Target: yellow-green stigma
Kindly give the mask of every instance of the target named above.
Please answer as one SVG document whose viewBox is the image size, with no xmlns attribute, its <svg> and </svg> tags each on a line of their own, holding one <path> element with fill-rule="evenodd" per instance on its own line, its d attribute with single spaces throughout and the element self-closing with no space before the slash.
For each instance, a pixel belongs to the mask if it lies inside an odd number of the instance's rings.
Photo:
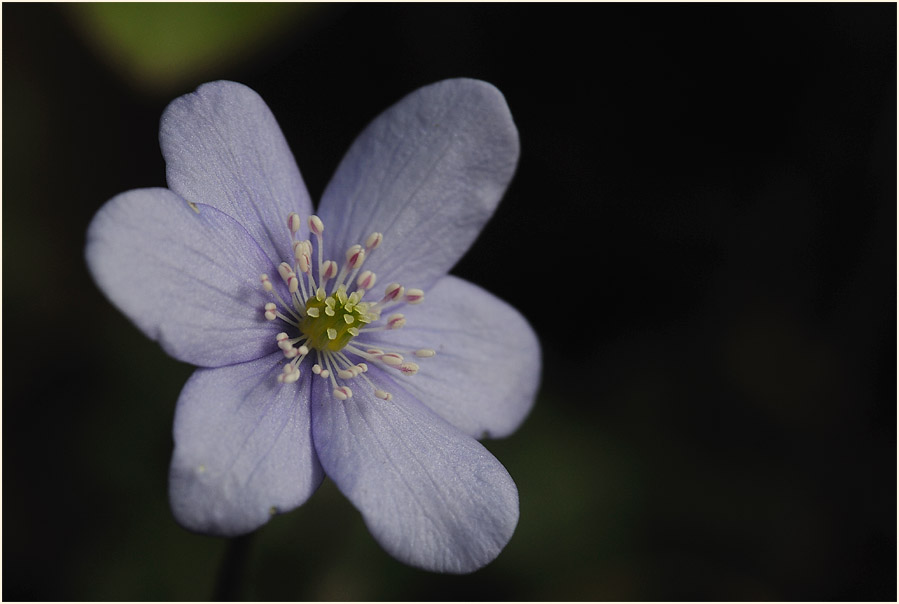
<svg viewBox="0 0 899 604">
<path fill-rule="evenodd" d="M 299 325 L 300 332 L 307 338 L 307 346 L 322 351 L 338 351 L 344 348 L 355 336 L 359 335 L 361 327 L 372 321 L 373 317 L 368 312 L 368 304 L 360 301 L 361 297 L 357 291 L 347 295 L 345 285 L 341 285 L 333 295 L 326 296 L 324 289 L 320 288 L 306 301 L 305 314 Z"/>
</svg>

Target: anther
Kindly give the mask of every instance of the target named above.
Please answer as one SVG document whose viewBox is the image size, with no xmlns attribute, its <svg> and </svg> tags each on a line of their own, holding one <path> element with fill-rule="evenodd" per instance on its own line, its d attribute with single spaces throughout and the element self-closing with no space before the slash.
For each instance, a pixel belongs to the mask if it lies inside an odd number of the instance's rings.
<svg viewBox="0 0 899 604">
<path fill-rule="evenodd" d="M 405 298 L 406 302 L 413 305 L 423 302 L 424 298 L 424 292 L 419 289 L 409 289 L 406 293 Z"/>
<path fill-rule="evenodd" d="M 278 267 L 278 271 L 283 281 L 287 282 L 289 275 L 294 274 L 292 267 L 286 262 L 281 262 Z"/>
<path fill-rule="evenodd" d="M 264 316 L 267 320 L 271 321 L 277 319 L 277 306 L 273 303 L 270 302 L 265 304 L 264 309 Z"/>
<path fill-rule="evenodd" d="M 401 355 L 394 353 L 386 353 L 380 356 L 380 360 L 389 366 L 393 367 L 397 367 L 402 364 L 404 359 Z"/>
<path fill-rule="evenodd" d="M 406 324 L 406 320 L 403 314 L 399 313 L 391 314 L 387 319 L 386 327 L 391 330 L 396 329 L 402 328 Z"/>
<path fill-rule="evenodd" d="M 332 260 L 328 260 L 323 263 L 322 268 L 321 280 L 324 282 L 333 278 L 337 275 L 338 269 L 337 263 Z"/>
<path fill-rule="evenodd" d="M 267 292 L 270 292 L 274 289 L 267 274 L 260 275 L 260 280 L 263 290 Z"/>
<path fill-rule="evenodd" d="M 381 243 L 383 239 L 383 235 L 378 232 L 374 232 L 369 235 L 366 241 L 366 249 L 370 251 L 378 247 Z"/>
<path fill-rule="evenodd" d="M 379 389 L 376 389 L 374 393 L 376 397 L 386 401 L 388 401 L 392 399 L 392 395 L 389 393 L 383 390 Z"/>
<path fill-rule="evenodd" d="M 375 273 L 371 272 L 370 270 L 366 270 L 361 273 L 357 279 L 357 286 L 363 289 L 363 290 L 367 290 L 374 286 L 376 281 L 376 277 Z"/>
<path fill-rule="evenodd" d="M 421 358 L 427 358 L 435 356 L 436 352 L 430 349 L 419 349 L 414 352 L 414 355 Z"/>
<path fill-rule="evenodd" d="M 397 299 L 403 296 L 405 291 L 403 286 L 398 283 L 389 284 L 385 290 L 384 301 L 392 301 Z"/>
<path fill-rule="evenodd" d="M 352 246 L 347 250 L 346 254 L 347 266 L 351 269 L 355 269 L 361 266 L 365 258 L 365 250 L 357 244 Z"/>
<path fill-rule="evenodd" d="M 287 219 L 287 224 L 289 229 L 292 234 L 298 233 L 301 223 L 300 218 L 298 214 L 294 212 L 289 212 Z"/>
<path fill-rule="evenodd" d="M 320 218 L 315 215 L 310 215 L 308 221 L 308 225 L 311 232 L 317 236 L 319 236 L 323 233 L 324 227 L 322 222 Z"/>
<path fill-rule="evenodd" d="M 300 376 L 300 370 L 292 364 L 289 364 L 284 366 L 282 373 L 278 375 L 277 381 L 280 383 L 285 383 L 287 384 L 296 382 Z"/>
<path fill-rule="evenodd" d="M 415 375 L 419 370 L 419 366 L 415 363 L 411 362 L 403 363 L 397 367 L 403 374 L 408 376 Z"/>
<path fill-rule="evenodd" d="M 310 260 L 308 256 L 303 252 L 302 254 L 296 257 L 298 267 L 301 272 L 305 274 L 310 272 Z"/>
<path fill-rule="evenodd" d="M 351 389 L 347 387 L 343 386 L 334 389 L 333 393 L 334 397 L 340 400 L 346 400 L 352 397 L 353 394 Z"/>
</svg>

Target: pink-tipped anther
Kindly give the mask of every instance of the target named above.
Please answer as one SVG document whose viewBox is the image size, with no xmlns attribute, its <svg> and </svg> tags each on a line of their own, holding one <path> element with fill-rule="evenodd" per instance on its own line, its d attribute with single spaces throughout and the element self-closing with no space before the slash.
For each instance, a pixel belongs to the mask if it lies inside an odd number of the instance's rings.
<svg viewBox="0 0 899 604">
<path fill-rule="evenodd" d="M 387 365 L 393 367 L 398 367 L 402 364 L 404 360 L 402 356 L 398 354 L 394 353 L 386 353 L 380 356 L 380 360 Z"/>
<path fill-rule="evenodd" d="M 365 290 L 371 289 L 374 285 L 376 281 L 376 275 L 372 271 L 366 270 L 361 273 L 357 279 L 357 286 Z"/>
<path fill-rule="evenodd" d="M 402 328 L 406 324 L 406 320 L 404 315 L 400 313 L 391 314 L 387 319 L 386 325 L 387 329 L 392 330 Z"/>
<path fill-rule="evenodd" d="M 312 249 L 311 244 L 307 239 L 302 241 L 294 241 L 292 245 L 295 260 L 299 260 L 300 257 L 304 255 L 311 255 Z"/>
<path fill-rule="evenodd" d="M 294 273 L 293 269 L 289 263 L 285 262 L 279 263 L 278 270 L 279 274 L 284 282 L 286 283 L 290 275 Z"/>
<path fill-rule="evenodd" d="M 353 396 L 352 390 L 350 388 L 343 386 L 334 389 L 333 393 L 334 397 L 340 400 L 347 400 Z"/>
<path fill-rule="evenodd" d="M 299 281 L 294 272 L 288 278 L 287 282 L 288 290 L 292 294 L 297 292 L 299 289 Z"/>
<path fill-rule="evenodd" d="M 329 280 L 337 276 L 338 271 L 338 267 L 336 262 L 332 260 L 328 260 L 323 263 L 321 271 L 322 273 L 320 277 L 323 282 Z"/>
<path fill-rule="evenodd" d="M 365 257 L 365 250 L 360 245 L 356 244 L 349 248 L 346 253 L 346 258 L 347 264 L 350 269 L 354 269 L 360 267 L 364 261 Z"/>
<path fill-rule="evenodd" d="M 305 252 L 296 258 L 297 266 L 302 273 L 306 274 L 310 272 L 311 266 L 310 258 Z"/>
<path fill-rule="evenodd" d="M 288 384 L 296 382 L 300 376 L 300 370 L 294 364 L 286 364 L 277 379 L 278 382 L 284 384 Z"/>
<path fill-rule="evenodd" d="M 317 236 L 321 236 L 323 232 L 324 228 L 323 224 L 320 218 L 314 215 L 311 215 L 308 220 L 309 231 Z"/>
<path fill-rule="evenodd" d="M 287 224 L 288 228 L 293 235 L 298 232 L 300 228 L 301 224 L 301 220 L 298 214 L 294 212 L 288 214 L 287 220 Z"/>
<path fill-rule="evenodd" d="M 396 368 L 405 375 L 410 376 L 415 375 L 419 371 L 419 367 L 416 363 L 410 362 L 404 362 Z"/>
<path fill-rule="evenodd" d="M 400 298 L 404 295 L 405 291 L 404 287 L 397 283 L 393 283 L 388 285 L 385 291 L 384 299 L 383 300 L 387 302 L 396 300 Z"/>
<path fill-rule="evenodd" d="M 419 289 L 412 288 L 406 291 L 405 300 L 408 304 L 412 304 L 412 305 L 421 303 L 424 299 L 424 292 Z"/>
<path fill-rule="evenodd" d="M 383 240 L 383 235 L 378 232 L 374 232 L 369 235 L 366 241 L 366 249 L 370 251 L 376 248 L 380 245 Z"/>
</svg>

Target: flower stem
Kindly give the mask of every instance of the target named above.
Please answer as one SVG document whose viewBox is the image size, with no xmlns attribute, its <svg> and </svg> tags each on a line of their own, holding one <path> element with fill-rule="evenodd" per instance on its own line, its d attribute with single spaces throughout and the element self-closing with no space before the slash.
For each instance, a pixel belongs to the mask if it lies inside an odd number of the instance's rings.
<svg viewBox="0 0 899 604">
<path fill-rule="evenodd" d="M 242 600 L 245 596 L 243 586 L 246 574 L 246 569 L 251 541 L 254 533 L 231 538 L 228 541 L 216 582 L 213 600 L 221 602 Z"/>
</svg>

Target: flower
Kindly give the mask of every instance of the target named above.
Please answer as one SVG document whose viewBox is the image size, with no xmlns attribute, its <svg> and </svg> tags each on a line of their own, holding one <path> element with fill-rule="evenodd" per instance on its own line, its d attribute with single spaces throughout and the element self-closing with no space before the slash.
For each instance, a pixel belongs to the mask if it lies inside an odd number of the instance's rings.
<svg viewBox="0 0 899 604">
<path fill-rule="evenodd" d="M 174 421 L 174 449 L 169 478 L 170 503 L 178 523 L 193 531 L 230 537 L 257 529 L 273 515 L 302 505 L 327 475 L 360 512 L 377 542 L 399 561 L 434 572 L 467 573 L 492 562 L 512 536 L 519 516 L 517 488 L 505 468 L 475 439 L 508 435 L 520 425 L 532 406 L 540 372 L 540 348 L 532 329 L 514 309 L 477 286 L 447 274 L 490 218 L 517 165 L 518 135 L 502 94 L 489 83 L 456 78 L 418 89 L 376 118 L 354 142 L 325 191 L 316 214 L 286 141 L 268 107 L 254 91 L 234 82 L 211 82 L 169 104 L 161 119 L 160 138 L 169 188 L 134 189 L 114 197 L 99 210 L 88 230 L 86 256 L 93 277 L 112 303 L 174 358 L 199 366 L 179 394 Z"/>
</svg>

